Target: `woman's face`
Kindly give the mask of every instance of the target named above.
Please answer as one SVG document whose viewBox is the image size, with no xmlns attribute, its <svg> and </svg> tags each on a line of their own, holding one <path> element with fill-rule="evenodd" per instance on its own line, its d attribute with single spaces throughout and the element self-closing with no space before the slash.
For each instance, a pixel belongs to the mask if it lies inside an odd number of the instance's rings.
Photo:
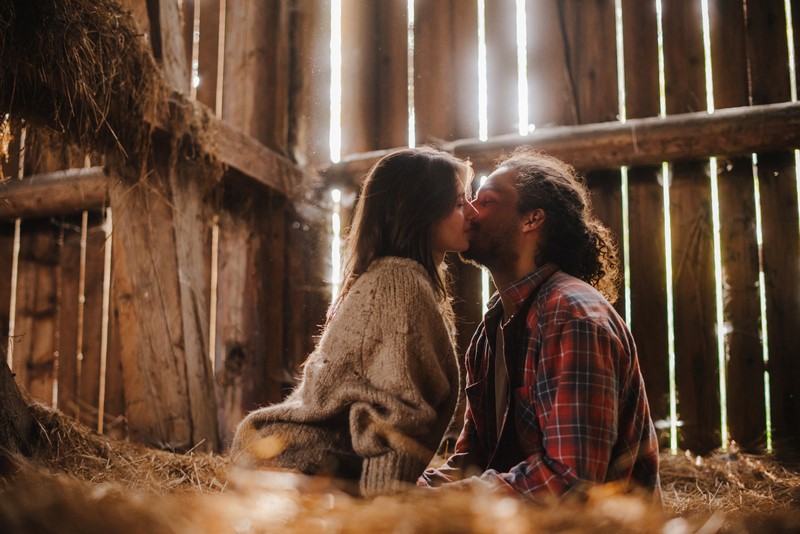
<svg viewBox="0 0 800 534">
<path fill-rule="evenodd" d="M 459 177 L 457 185 L 457 196 L 454 209 L 446 218 L 435 223 L 432 228 L 431 242 L 434 260 L 440 263 L 443 259 L 445 252 L 450 251 L 460 252 L 466 250 L 469 246 L 472 222 L 477 213 L 474 207 L 469 203 L 464 185 Z"/>
</svg>

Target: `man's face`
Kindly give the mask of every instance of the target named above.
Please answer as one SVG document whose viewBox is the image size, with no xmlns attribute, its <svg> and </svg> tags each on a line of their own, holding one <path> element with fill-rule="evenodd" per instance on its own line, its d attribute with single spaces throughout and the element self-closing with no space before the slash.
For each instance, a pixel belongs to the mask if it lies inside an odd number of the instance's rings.
<svg viewBox="0 0 800 534">
<path fill-rule="evenodd" d="M 492 173 L 478 190 L 475 198 L 472 203 L 477 212 L 473 222 L 468 249 L 460 254 L 463 258 L 491 269 L 508 265 L 518 258 L 517 245 L 521 223 L 517 210 L 517 194 L 513 184 L 518 172 L 501 167 Z"/>
</svg>

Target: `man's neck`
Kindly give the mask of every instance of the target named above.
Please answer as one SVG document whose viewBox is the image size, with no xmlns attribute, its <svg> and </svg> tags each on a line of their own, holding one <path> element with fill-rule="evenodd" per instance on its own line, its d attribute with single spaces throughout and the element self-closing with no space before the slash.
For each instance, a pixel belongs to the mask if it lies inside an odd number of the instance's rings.
<svg viewBox="0 0 800 534">
<path fill-rule="evenodd" d="M 490 269 L 491 276 L 496 287 L 500 290 L 526 275 L 535 271 L 538 267 L 535 262 L 518 262 L 509 269 Z M 503 322 L 507 322 L 516 311 L 516 305 L 505 292 L 499 290 L 503 311 Z"/>
</svg>

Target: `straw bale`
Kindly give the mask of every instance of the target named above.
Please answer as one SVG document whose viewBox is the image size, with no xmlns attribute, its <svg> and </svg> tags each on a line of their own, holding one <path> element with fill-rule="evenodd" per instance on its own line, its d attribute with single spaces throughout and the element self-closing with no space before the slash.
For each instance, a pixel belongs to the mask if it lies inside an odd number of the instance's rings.
<svg viewBox="0 0 800 534">
<path fill-rule="evenodd" d="M 164 85 L 144 36 L 137 32 L 132 16 L 114 0 L 0 0 L 0 114 L 48 128 L 65 135 L 66 140 L 88 151 L 95 149 L 104 153 L 118 150 L 134 159 L 147 154 L 158 103 L 163 101 Z"/>
</svg>

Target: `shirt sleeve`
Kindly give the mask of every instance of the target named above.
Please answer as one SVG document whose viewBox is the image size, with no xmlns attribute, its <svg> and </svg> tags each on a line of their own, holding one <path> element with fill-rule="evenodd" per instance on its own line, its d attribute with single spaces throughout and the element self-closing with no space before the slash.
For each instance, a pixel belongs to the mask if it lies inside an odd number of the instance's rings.
<svg viewBox="0 0 800 534">
<path fill-rule="evenodd" d="M 427 468 L 417 482 L 418 486 L 437 487 L 441 485 L 457 481 L 465 477 L 465 472 L 469 466 L 483 465 L 477 457 L 481 448 L 475 430 L 475 425 L 471 409 L 468 402 L 465 411 L 465 423 L 457 441 L 454 452 L 443 465 L 437 468 Z"/>
<path fill-rule="evenodd" d="M 523 438 L 527 434 L 536 443 L 536 436 L 529 433 L 539 433 L 541 448 L 505 473 L 490 470 L 481 475 L 482 479 L 505 484 L 520 493 L 535 496 L 544 494 L 563 495 L 584 482 L 600 482 L 604 480 L 617 434 L 618 388 L 615 368 L 624 355 L 615 337 L 602 327 L 587 319 L 572 319 L 550 329 L 543 337 L 539 360 L 535 364 L 535 369 L 525 369 L 526 376 L 535 376 L 534 385 L 521 388 L 514 391 L 518 432 Z"/>
</svg>

